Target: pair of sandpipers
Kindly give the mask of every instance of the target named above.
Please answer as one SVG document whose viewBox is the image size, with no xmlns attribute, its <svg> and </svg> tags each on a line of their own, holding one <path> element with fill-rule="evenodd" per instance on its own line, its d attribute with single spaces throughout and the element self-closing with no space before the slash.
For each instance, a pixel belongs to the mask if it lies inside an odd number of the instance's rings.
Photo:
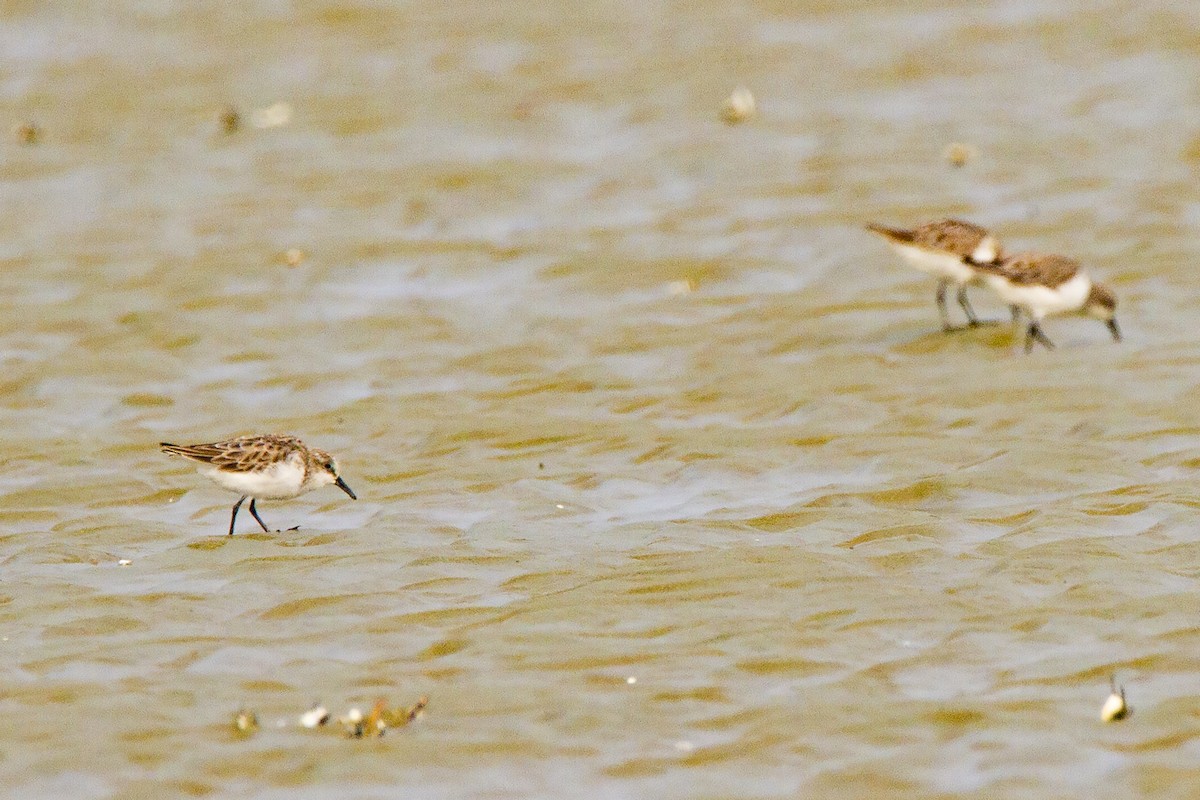
<svg viewBox="0 0 1200 800">
<path fill-rule="evenodd" d="M 1116 297 L 1108 287 L 1092 280 L 1078 262 L 1065 256 L 1030 252 L 1006 257 L 996 237 L 982 227 L 958 219 L 941 219 L 908 230 L 868 223 L 867 229 L 884 237 L 892 248 L 913 266 L 939 278 L 936 300 L 945 331 L 957 330 L 950 322 L 946 304 L 946 291 L 952 285 L 957 286 L 957 300 L 972 327 L 980 324 L 967 298 L 966 289 L 969 284 L 984 282 L 1012 309 L 1014 325 L 1023 311 L 1029 318 L 1024 351 L 1030 352 L 1036 340 L 1051 350 L 1054 345 L 1041 329 L 1041 321 L 1048 316 L 1080 312 L 1105 321 L 1115 341 L 1120 341 L 1121 335 L 1115 318 Z"/>
<path fill-rule="evenodd" d="M 1041 319 L 1050 315 L 1081 311 L 1104 320 L 1117 341 L 1121 338 L 1115 317 L 1116 299 L 1108 287 L 1093 282 L 1077 262 L 1059 255 L 1026 254 L 1005 258 L 995 237 L 983 228 L 961 220 L 943 219 L 906 230 L 871 224 L 868 229 L 879 234 L 912 265 L 939 278 L 936 299 L 945 330 L 953 330 L 946 307 L 946 291 L 952 284 L 957 286 L 957 299 L 972 326 L 980 324 L 966 296 L 966 286 L 984 279 L 1013 309 L 1014 321 L 1022 310 L 1030 319 L 1026 340 L 1027 353 L 1037 340 L 1050 349 L 1054 346 L 1040 329 Z M 250 513 L 266 533 L 270 531 L 257 512 L 256 499 L 289 499 L 331 483 L 356 500 L 356 495 L 341 477 L 336 460 L 324 451 L 309 447 L 294 436 L 260 435 L 196 445 L 161 444 L 162 451 L 200 463 L 202 472 L 221 486 L 242 496 L 233 506 L 228 534 L 233 535 L 238 511 L 248 497 Z"/>
</svg>

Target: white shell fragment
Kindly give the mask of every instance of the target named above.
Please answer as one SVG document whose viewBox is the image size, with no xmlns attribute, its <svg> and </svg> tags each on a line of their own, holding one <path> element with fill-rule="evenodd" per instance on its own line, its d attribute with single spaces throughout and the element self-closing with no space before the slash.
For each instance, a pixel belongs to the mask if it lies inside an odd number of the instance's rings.
<svg viewBox="0 0 1200 800">
<path fill-rule="evenodd" d="M 128 566 L 132 564 L 132 559 L 121 559 L 117 562 L 119 566 Z"/>
<path fill-rule="evenodd" d="M 736 124 L 748 120 L 756 113 L 756 101 L 749 89 L 743 86 L 738 86 L 730 95 L 721 107 L 720 118 L 727 123 Z"/>
<path fill-rule="evenodd" d="M 239 733 L 244 734 L 252 734 L 259 728 L 259 722 L 257 716 L 254 712 L 245 709 L 241 709 L 234 715 L 233 724 L 234 729 Z"/>
<path fill-rule="evenodd" d="M 263 129 L 284 126 L 290 122 L 293 112 L 291 105 L 285 102 L 278 102 L 267 107 L 256 109 L 252 112 L 252 123 L 256 128 Z"/>
<path fill-rule="evenodd" d="M 364 724 L 364 715 L 360 708 L 352 707 L 346 714 L 337 721 L 342 725 L 348 735 L 353 738 L 362 738 L 366 732 L 366 727 Z"/>
<path fill-rule="evenodd" d="M 1124 719 L 1131 712 L 1126 702 L 1124 686 L 1117 687 L 1114 680 L 1111 685 L 1111 692 L 1101 709 L 1100 716 L 1103 722 L 1110 722 Z"/>
<path fill-rule="evenodd" d="M 302 726 L 310 729 L 325 725 L 330 720 L 330 713 L 323 705 L 317 704 L 312 708 L 300 715 L 299 721 Z"/>
</svg>

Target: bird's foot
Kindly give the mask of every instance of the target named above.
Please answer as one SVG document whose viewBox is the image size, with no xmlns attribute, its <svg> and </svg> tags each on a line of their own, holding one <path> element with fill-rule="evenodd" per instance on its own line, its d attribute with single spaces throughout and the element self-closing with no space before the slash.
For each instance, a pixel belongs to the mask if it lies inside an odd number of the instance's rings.
<svg viewBox="0 0 1200 800">
<path fill-rule="evenodd" d="M 953 325 L 944 325 L 942 329 L 943 333 L 951 333 L 962 332 L 984 327 L 991 327 L 1009 323 L 1001 320 L 980 320 L 976 319 L 968 322 L 966 324 L 957 326 Z"/>
</svg>

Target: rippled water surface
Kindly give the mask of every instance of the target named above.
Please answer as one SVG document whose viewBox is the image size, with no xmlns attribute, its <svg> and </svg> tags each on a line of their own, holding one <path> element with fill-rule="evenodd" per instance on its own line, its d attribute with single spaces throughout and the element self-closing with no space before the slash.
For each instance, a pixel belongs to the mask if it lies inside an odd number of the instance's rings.
<svg viewBox="0 0 1200 800">
<path fill-rule="evenodd" d="M 431 798 L 1194 797 L 1200 773 L 1198 474 L 1200 470 L 1200 191 L 1200 13 L 1194 3 L 1049 2 L 737 3 L 158 3 L 8 3 L 0 29 L 0 122 L 39 124 L 38 142 L 3 139 L 0 229 L 0 714 L 0 776 L 22 797 L 426 797 Z M 1045 326 L 1059 348 L 1023 357 L 1006 324 L 941 335 L 930 284 L 861 229 L 868 219 L 904 225 L 947 213 L 993 225 L 1011 246 L 1071 253 L 1115 287 L 1127 341 L 1116 346 L 1096 321 L 1062 318 Z M 282 533 L 263 534 L 245 514 L 236 537 L 223 536 L 233 498 L 156 445 L 270 431 L 294 433 L 337 454 L 357 503 L 331 488 L 259 509 Z M 337 713 L 384 698 L 402 707 L 428 696 L 425 717 L 378 740 L 298 728 L 295 716 L 319 698 Z M 740 83 L 755 91 L 760 115 L 737 127 L 718 121 L 720 102 Z M 1127 686 L 1133 717 L 1107 727 L 1098 719 L 1112 673 Z M 258 712 L 260 731 L 238 738 L 229 721 L 241 706 Z M 942 155 L 957 140 L 976 154 L 957 170 Z M 975 307 L 995 320 L 1008 313 L 979 288 Z M 236 132 L 221 130 L 227 105 L 242 115 Z"/>
</svg>

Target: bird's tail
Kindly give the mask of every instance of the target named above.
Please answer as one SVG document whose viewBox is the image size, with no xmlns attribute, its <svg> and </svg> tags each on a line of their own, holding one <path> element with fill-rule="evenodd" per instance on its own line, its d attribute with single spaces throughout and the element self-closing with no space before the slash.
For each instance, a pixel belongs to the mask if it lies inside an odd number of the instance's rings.
<svg viewBox="0 0 1200 800">
<path fill-rule="evenodd" d="M 969 258 L 963 260 L 979 273 L 982 273 L 1004 277 L 1010 277 L 1010 272 L 1009 265 L 1004 261 L 1000 260 L 994 261 L 976 261 Z"/>
<path fill-rule="evenodd" d="M 218 452 L 210 446 L 200 445 L 178 445 L 164 442 L 160 442 L 160 449 L 165 453 L 172 455 L 177 455 L 194 461 L 205 462 L 211 462 Z"/>
<path fill-rule="evenodd" d="M 911 243 L 915 237 L 915 232 L 911 230 L 900 229 L 874 223 L 867 223 L 864 229 L 882 236 L 890 241 L 900 243 Z"/>
</svg>

